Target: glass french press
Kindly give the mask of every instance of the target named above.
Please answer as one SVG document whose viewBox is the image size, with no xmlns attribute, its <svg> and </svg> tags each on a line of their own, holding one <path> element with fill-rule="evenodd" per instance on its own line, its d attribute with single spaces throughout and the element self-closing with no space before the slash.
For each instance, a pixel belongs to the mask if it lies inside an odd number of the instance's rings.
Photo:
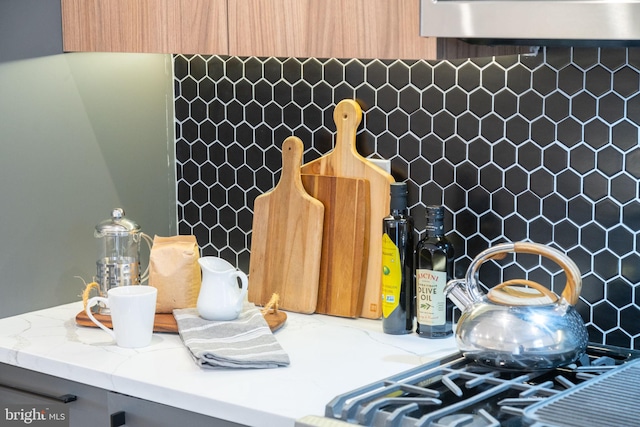
<svg viewBox="0 0 640 427">
<path fill-rule="evenodd" d="M 116 207 L 111 214 L 111 218 L 100 222 L 95 228 L 94 236 L 97 238 L 98 248 L 97 273 L 96 280 L 99 286 L 101 296 L 106 296 L 109 289 L 119 286 L 139 285 L 148 279 L 148 265 L 144 272 L 140 275 L 140 243 L 143 238 L 151 248 L 152 242 L 150 237 L 142 232 L 139 225 L 125 216 L 124 210 Z M 100 314 L 106 314 L 110 313 L 106 307 L 100 307 Z"/>
</svg>

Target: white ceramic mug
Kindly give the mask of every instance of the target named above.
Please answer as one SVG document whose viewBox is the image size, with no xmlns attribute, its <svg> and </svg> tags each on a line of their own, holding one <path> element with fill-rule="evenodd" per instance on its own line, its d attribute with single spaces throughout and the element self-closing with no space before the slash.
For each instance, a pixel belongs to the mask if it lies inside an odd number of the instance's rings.
<svg viewBox="0 0 640 427">
<path fill-rule="evenodd" d="M 153 332 L 157 294 L 157 288 L 145 285 L 123 286 L 111 288 L 107 293 L 107 298 L 101 297 L 89 298 L 86 310 L 88 317 L 99 327 L 108 333 L 120 347 L 133 348 L 145 347 L 151 343 Z M 110 311 L 113 330 L 108 328 L 94 317 L 90 307 L 101 301 Z"/>
</svg>

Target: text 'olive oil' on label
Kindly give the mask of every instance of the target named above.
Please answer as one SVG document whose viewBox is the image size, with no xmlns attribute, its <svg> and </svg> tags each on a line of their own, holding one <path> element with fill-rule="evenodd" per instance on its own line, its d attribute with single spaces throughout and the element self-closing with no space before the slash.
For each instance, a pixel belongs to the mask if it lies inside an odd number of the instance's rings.
<svg viewBox="0 0 640 427">
<path fill-rule="evenodd" d="M 446 322 L 446 298 L 444 290 L 447 281 L 446 272 L 441 272 L 424 269 L 418 269 L 416 272 L 417 320 L 420 324 L 427 325 L 444 325 Z"/>
<path fill-rule="evenodd" d="M 385 232 L 382 239 L 382 306 L 383 316 L 387 317 L 398 307 L 400 295 L 402 278 L 400 255 L 398 248 Z"/>
</svg>

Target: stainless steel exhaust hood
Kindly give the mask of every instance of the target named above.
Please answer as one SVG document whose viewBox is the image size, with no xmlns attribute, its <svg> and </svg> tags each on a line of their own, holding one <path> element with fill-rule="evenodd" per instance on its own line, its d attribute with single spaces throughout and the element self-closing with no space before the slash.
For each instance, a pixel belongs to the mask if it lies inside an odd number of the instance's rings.
<svg viewBox="0 0 640 427">
<path fill-rule="evenodd" d="M 563 44 L 604 46 L 611 45 L 640 45 L 640 0 L 454 0 L 420 0 L 420 36 L 427 36 L 464 39 L 471 42 L 494 44 L 516 44 L 559 45 Z"/>
</svg>

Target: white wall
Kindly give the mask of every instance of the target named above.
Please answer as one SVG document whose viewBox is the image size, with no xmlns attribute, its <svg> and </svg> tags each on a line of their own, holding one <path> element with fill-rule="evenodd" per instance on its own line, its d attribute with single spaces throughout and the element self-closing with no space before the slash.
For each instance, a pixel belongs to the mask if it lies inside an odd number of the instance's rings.
<svg viewBox="0 0 640 427">
<path fill-rule="evenodd" d="M 0 63 L 0 317 L 78 300 L 84 285 L 75 275 L 90 281 L 95 274 L 96 246 L 93 230 L 97 223 L 108 218 L 113 207 L 123 207 L 128 217 L 138 222 L 146 234 L 170 235 L 176 233 L 176 211 L 171 57 L 166 55 L 74 53 L 4 63 Z"/>
</svg>

